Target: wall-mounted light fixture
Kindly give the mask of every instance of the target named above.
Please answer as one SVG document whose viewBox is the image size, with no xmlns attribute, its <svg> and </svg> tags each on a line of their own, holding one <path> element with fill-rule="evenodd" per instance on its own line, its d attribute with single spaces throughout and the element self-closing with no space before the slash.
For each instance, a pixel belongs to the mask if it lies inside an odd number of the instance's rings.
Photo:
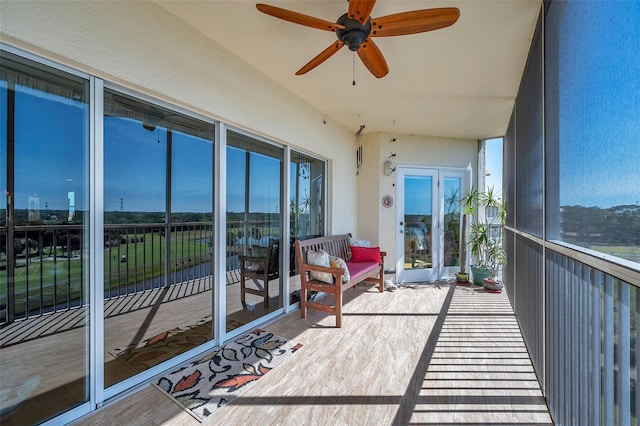
<svg viewBox="0 0 640 426">
<path fill-rule="evenodd" d="M 395 170 L 395 168 L 390 160 L 386 160 L 383 164 L 383 172 L 385 176 L 390 176 Z"/>
<path fill-rule="evenodd" d="M 388 159 L 384 161 L 383 166 L 383 172 L 385 176 L 390 176 L 395 170 L 396 169 L 391 159 L 395 157 L 396 154 L 392 152 Z"/>
</svg>

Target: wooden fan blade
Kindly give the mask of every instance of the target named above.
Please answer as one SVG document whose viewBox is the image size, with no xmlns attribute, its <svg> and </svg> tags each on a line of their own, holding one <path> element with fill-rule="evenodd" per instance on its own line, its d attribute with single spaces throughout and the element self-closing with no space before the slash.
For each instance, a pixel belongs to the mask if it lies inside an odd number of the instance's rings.
<svg viewBox="0 0 640 426">
<path fill-rule="evenodd" d="M 338 51 L 344 46 L 343 42 L 338 40 L 331 45 L 315 57 L 294 74 L 301 75 L 306 73 L 310 71 L 325 61 L 333 55 Z"/>
<path fill-rule="evenodd" d="M 356 19 L 360 21 L 361 24 L 364 24 L 370 16 L 371 13 L 375 5 L 375 0 L 349 0 L 348 17 L 352 19 Z"/>
<path fill-rule="evenodd" d="M 439 29 L 447 27 L 453 24 L 458 20 L 460 13 L 458 8 L 436 8 L 434 9 L 428 9 L 418 10 L 389 15 L 378 18 L 372 18 L 371 22 L 372 28 L 370 35 L 372 37 L 380 37 L 404 35 L 425 32 Z"/>
<path fill-rule="evenodd" d="M 380 78 L 388 74 L 389 69 L 385 59 L 380 50 L 371 38 L 365 40 L 357 51 L 360 58 L 366 67 L 375 77 Z"/>
<path fill-rule="evenodd" d="M 339 29 L 345 29 L 344 25 L 339 24 L 288 10 L 264 4 L 256 4 L 256 8 L 263 13 L 291 22 L 301 25 L 328 31 L 332 31 L 334 32 Z"/>
</svg>

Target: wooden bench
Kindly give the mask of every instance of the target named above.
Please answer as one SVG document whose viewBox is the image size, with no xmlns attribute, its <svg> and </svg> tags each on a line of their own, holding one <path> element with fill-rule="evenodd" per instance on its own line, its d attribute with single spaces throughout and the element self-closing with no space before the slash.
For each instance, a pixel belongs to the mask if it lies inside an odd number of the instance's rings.
<svg viewBox="0 0 640 426">
<path fill-rule="evenodd" d="M 380 261 L 355 262 L 351 261 L 350 239 L 349 235 L 341 235 L 337 236 L 329 236 L 295 241 L 296 255 L 300 275 L 301 293 L 300 297 L 301 309 L 301 317 L 306 319 L 307 309 L 315 309 L 330 313 L 336 316 L 336 327 L 341 328 L 342 312 L 342 292 L 364 281 L 376 283 L 380 292 L 384 292 L 384 260 L 385 252 L 380 252 Z M 345 283 L 341 282 L 345 271 L 341 268 L 335 268 L 313 265 L 308 263 L 307 254 L 310 250 L 316 251 L 325 250 L 329 255 L 344 259 L 350 274 L 350 280 Z M 327 305 L 307 300 L 308 291 L 315 291 L 333 295 L 335 299 L 335 305 Z M 311 271 L 328 273 L 333 276 L 332 284 L 311 278 Z"/>
</svg>

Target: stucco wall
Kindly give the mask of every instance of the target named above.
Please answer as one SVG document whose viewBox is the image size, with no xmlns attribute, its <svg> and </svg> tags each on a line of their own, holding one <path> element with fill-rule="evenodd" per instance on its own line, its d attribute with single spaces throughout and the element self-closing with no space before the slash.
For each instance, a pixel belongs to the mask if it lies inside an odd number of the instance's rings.
<svg viewBox="0 0 640 426">
<path fill-rule="evenodd" d="M 468 170 L 471 177 L 475 179 L 471 171 L 477 169 L 477 154 L 478 142 L 474 140 L 402 135 L 379 133 L 362 137 L 364 160 L 361 171 L 358 177 L 358 237 L 372 241 L 386 251 L 388 255 L 385 261 L 385 269 L 390 270 L 394 269 L 398 253 L 396 249 L 397 239 L 402 236 L 399 231 L 399 220 L 396 216 L 396 205 L 386 209 L 382 204 L 382 198 L 386 195 L 391 195 L 395 201 L 399 198 L 396 189 L 396 172 L 387 177 L 383 173 L 383 163 L 393 153 L 397 154 L 391 160 L 395 166 L 421 166 L 441 168 L 456 168 Z M 395 137 L 396 142 L 390 141 Z"/>
<path fill-rule="evenodd" d="M 329 231 L 334 234 L 352 232 L 356 226 L 355 137 L 353 131 L 329 121 L 324 125 L 322 113 L 242 61 L 238 57 L 189 27 L 153 2 L 111 1 L 45 1 L 1 1 L 0 6 L 0 41 L 114 83 L 130 88 L 283 143 L 308 151 L 330 160 L 329 199 Z"/>
</svg>

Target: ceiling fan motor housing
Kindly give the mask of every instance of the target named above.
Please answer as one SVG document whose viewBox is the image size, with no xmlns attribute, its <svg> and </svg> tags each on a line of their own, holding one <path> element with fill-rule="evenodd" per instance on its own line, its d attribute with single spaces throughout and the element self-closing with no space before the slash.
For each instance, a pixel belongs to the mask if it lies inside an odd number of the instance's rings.
<svg viewBox="0 0 640 426">
<path fill-rule="evenodd" d="M 369 17 L 363 26 L 358 20 L 349 18 L 348 14 L 344 14 L 338 19 L 337 23 L 342 25 L 346 28 L 337 30 L 336 32 L 338 39 L 342 41 L 352 51 L 357 51 L 361 45 L 368 37 L 371 31 L 371 20 Z"/>
</svg>

